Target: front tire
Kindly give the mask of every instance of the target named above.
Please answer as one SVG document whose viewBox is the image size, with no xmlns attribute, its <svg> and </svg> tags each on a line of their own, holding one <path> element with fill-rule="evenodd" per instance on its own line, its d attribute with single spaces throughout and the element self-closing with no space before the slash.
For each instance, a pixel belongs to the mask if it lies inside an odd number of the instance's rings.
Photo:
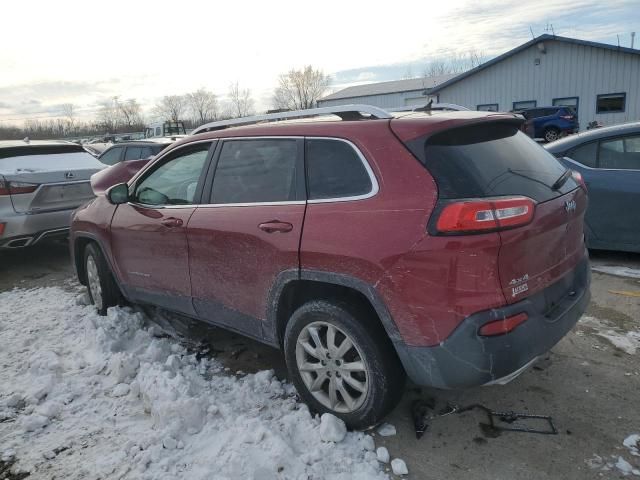
<svg viewBox="0 0 640 480">
<path fill-rule="evenodd" d="M 87 288 L 91 303 L 95 305 L 99 315 L 106 316 L 107 308 L 118 305 L 119 296 L 119 292 L 107 263 L 100 249 L 93 244 L 88 244 L 84 253 L 84 269 Z"/>
<path fill-rule="evenodd" d="M 293 313 L 286 327 L 284 342 L 285 356 L 289 374 L 301 397 L 313 411 L 320 413 L 330 413 L 342 419 L 351 428 L 362 429 L 375 425 L 396 406 L 404 390 L 405 374 L 385 332 L 375 319 L 367 319 L 363 313 L 346 304 L 319 300 L 304 304 Z"/>
</svg>

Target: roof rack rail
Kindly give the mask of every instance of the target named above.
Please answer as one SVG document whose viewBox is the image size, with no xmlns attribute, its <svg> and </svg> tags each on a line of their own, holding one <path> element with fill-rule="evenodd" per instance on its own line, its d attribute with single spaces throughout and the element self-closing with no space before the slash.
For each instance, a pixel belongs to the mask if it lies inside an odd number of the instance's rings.
<svg viewBox="0 0 640 480">
<path fill-rule="evenodd" d="M 415 106 L 416 105 L 388 109 L 389 112 L 420 112 L 440 110 L 461 111 L 469 111 L 469 108 L 460 105 L 449 103 L 433 103 L 431 101 L 423 105 Z"/>
<path fill-rule="evenodd" d="M 389 119 L 394 118 L 387 111 L 380 108 L 368 105 L 355 104 L 353 105 L 344 105 L 275 113 L 245 117 L 238 118 L 207 123 L 193 130 L 192 135 L 209 131 L 214 131 L 236 126 L 244 126 L 269 121 L 274 121 L 334 114 L 338 116 L 343 120 L 378 119 Z"/>
</svg>

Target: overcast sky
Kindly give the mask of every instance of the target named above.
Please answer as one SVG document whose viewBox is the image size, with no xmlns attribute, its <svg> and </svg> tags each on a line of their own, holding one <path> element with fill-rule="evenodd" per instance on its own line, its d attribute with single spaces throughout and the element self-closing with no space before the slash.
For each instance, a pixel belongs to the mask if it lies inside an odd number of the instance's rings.
<svg viewBox="0 0 640 480">
<path fill-rule="evenodd" d="M 0 125 L 28 118 L 60 115 L 60 104 L 73 103 L 86 116 L 95 112 L 100 101 L 117 94 L 121 99 L 136 98 L 148 109 L 163 95 L 187 93 L 203 86 L 224 97 L 231 82 L 238 81 L 242 87 L 250 88 L 258 110 L 270 109 L 272 90 L 280 73 L 309 64 L 333 76 L 333 89 L 356 82 L 400 79 L 409 69 L 417 75 L 428 61 L 456 51 L 465 52 L 475 48 L 491 58 L 531 39 L 530 26 L 536 35 L 544 34 L 550 22 L 558 35 L 616 44 L 619 33 L 621 45 L 629 46 L 630 32 L 637 30 L 640 38 L 639 0 L 540 0 L 532 2 L 486 0 L 409 1 L 379 2 L 374 0 L 256 1 L 237 0 L 230 2 L 202 1 L 103 1 L 42 0 L 2 3 L 0 37 Z"/>
</svg>

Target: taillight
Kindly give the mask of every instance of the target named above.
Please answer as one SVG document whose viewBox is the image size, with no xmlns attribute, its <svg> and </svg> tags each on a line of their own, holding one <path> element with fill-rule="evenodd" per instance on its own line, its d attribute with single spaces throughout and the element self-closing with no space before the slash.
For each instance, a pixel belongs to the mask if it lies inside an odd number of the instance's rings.
<svg viewBox="0 0 640 480">
<path fill-rule="evenodd" d="M 585 192 L 587 191 L 587 187 L 583 177 L 581 173 L 577 171 L 573 170 L 572 171 L 571 176 L 581 188 L 583 188 Z"/>
<path fill-rule="evenodd" d="M 493 336 L 502 335 L 510 332 L 523 323 L 528 319 L 528 315 L 525 313 L 519 313 L 519 314 L 499 320 L 489 322 L 481 326 L 478 332 L 479 335 L 484 336 Z"/>
<path fill-rule="evenodd" d="M 0 223 L 0 236 L 2 236 L 4 232 L 6 224 L 7 223 Z"/>
<path fill-rule="evenodd" d="M 506 197 L 488 200 L 471 200 L 457 201 L 446 205 L 439 215 L 436 225 L 437 232 L 448 234 L 481 232 L 492 231 L 522 226 L 530 223 L 533 217 L 536 203 L 528 197 Z"/>
<path fill-rule="evenodd" d="M 0 180 L 0 196 L 14 195 L 19 194 L 32 193 L 38 188 L 38 184 L 35 184 L 23 182 L 16 182 L 12 181 Z"/>
</svg>

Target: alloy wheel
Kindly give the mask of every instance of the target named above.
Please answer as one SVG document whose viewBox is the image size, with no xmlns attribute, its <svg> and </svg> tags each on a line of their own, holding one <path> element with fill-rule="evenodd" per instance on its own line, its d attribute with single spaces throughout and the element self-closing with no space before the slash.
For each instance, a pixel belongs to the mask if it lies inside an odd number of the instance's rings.
<svg viewBox="0 0 640 480">
<path fill-rule="evenodd" d="M 102 291 L 98 269 L 96 262 L 93 255 L 88 255 L 86 263 L 87 282 L 91 296 L 91 298 L 98 309 L 101 309 L 103 300 L 102 295 Z"/>
<path fill-rule="evenodd" d="M 364 358 L 353 339 L 342 330 L 331 323 L 316 321 L 304 327 L 298 337 L 296 344 L 296 363 L 304 384 L 317 401 L 327 408 L 339 413 L 350 413 L 361 407 L 368 394 L 370 382 L 370 375 Z"/>
</svg>

